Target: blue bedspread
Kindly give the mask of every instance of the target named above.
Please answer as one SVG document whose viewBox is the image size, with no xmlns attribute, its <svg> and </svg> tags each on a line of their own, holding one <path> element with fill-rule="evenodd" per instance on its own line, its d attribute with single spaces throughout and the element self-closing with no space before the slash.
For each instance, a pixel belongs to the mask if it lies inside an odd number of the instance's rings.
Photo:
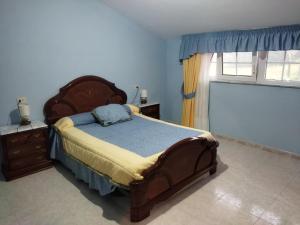
<svg viewBox="0 0 300 225">
<path fill-rule="evenodd" d="M 97 123 L 90 123 L 90 124 L 75 126 L 79 129 L 95 137 L 113 144 L 136 153 L 137 154 L 144 157 L 147 157 L 165 150 L 172 145 L 181 140 L 190 137 L 201 135 L 202 133 L 198 131 L 192 130 L 187 129 L 166 124 L 147 119 L 137 116 L 133 116 L 132 120 L 121 123 L 115 124 L 107 127 L 103 127 Z"/>
</svg>

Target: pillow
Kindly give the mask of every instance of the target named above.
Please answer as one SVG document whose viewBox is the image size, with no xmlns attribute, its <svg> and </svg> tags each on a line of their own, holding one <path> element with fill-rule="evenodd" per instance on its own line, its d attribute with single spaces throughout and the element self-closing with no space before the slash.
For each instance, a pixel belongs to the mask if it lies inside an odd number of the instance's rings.
<svg viewBox="0 0 300 225">
<path fill-rule="evenodd" d="M 130 110 L 132 115 L 134 113 L 139 113 L 140 112 L 140 108 L 132 104 L 128 104 L 124 105 L 127 106 Z"/>
<path fill-rule="evenodd" d="M 116 123 L 123 122 L 133 119 L 131 117 L 131 113 L 128 112 L 128 107 L 127 109 L 124 105 L 114 104 L 108 104 L 110 105 L 100 106 L 98 107 L 93 110 L 92 113 L 98 121 L 102 126 L 108 126 Z"/>
<path fill-rule="evenodd" d="M 126 104 L 125 104 L 123 105 L 122 105 L 129 115 L 132 116 L 133 113 L 130 107 Z"/>
<path fill-rule="evenodd" d="M 86 113 L 81 113 L 70 116 L 70 117 L 74 124 L 74 126 L 81 125 L 89 124 L 91 123 L 95 123 L 96 121 L 95 117 L 89 112 L 84 112 Z"/>
</svg>

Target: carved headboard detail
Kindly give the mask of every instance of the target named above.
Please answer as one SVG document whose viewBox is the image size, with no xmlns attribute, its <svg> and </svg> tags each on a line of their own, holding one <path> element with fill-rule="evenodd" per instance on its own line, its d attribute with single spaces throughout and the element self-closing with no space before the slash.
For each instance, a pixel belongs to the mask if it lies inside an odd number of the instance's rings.
<svg viewBox="0 0 300 225">
<path fill-rule="evenodd" d="M 78 78 L 70 82 L 66 85 L 60 89 L 58 94 L 50 99 L 45 103 L 44 108 L 45 121 L 48 125 L 55 123 L 59 119 L 63 117 L 68 116 L 79 113 L 86 112 L 90 111 L 98 106 L 105 105 L 113 103 L 120 104 L 125 104 L 127 100 L 127 94 L 122 90 L 117 88 L 114 83 L 112 83 L 102 78 L 97 76 L 87 75 Z"/>
</svg>

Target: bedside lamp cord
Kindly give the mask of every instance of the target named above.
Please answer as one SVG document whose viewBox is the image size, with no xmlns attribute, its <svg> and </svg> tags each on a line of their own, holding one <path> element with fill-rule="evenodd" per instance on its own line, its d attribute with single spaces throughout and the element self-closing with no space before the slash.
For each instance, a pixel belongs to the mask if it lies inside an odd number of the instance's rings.
<svg viewBox="0 0 300 225">
<path fill-rule="evenodd" d="M 131 104 L 134 104 L 138 95 L 139 91 L 140 88 L 138 87 L 136 87 L 136 92 L 134 97 L 132 101 L 131 100 Z"/>
</svg>

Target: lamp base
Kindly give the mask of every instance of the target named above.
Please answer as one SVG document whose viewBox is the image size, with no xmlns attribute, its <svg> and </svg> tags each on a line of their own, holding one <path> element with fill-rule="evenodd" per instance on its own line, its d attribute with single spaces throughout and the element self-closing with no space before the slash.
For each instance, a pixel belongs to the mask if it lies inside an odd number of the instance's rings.
<svg viewBox="0 0 300 225">
<path fill-rule="evenodd" d="M 21 120 L 20 124 L 21 126 L 30 125 L 31 123 L 31 121 L 29 120 Z"/>
<path fill-rule="evenodd" d="M 141 104 L 146 104 L 147 102 L 147 98 L 141 98 L 140 100 Z"/>
</svg>

